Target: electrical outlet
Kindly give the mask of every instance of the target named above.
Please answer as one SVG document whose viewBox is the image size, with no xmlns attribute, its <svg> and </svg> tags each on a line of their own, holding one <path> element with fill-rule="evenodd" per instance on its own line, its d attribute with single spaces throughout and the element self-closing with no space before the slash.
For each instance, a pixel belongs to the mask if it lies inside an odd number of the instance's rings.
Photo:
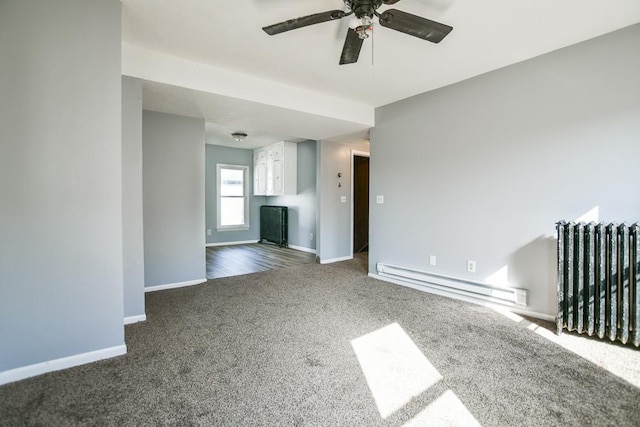
<svg viewBox="0 0 640 427">
<path fill-rule="evenodd" d="M 310 233 L 309 235 L 309 239 L 312 240 L 313 240 L 314 236 L 313 233 Z"/>
<path fill-rule="evenodd" d="M 473 273 L 477 272 L 476 271 L 476 261 L 472 260 L 468 260 L 467 263 L 467 271 Z"/>
<path fill-rule="evenodd" d="M 435 266 L 436 264 L 436 257 L 435 255 L 431 255 L 429 259 L 429 262 L 431 266 Z"/>
<path fill-rule="evenodd" d="M 207 229 L 207 235 L 210 236 L 212 235 L 212 231 L 211 229 Z"/>
<path fill-rule="evenodd" d="M 346 203 L 347 201 L 347 197 L 345 196 L 341 196 L 341 203 Z"/>
<path fill-rule="evenodd" d="M 376 198 L 376 203 L 379 204 L 384 204 L 384 195 L 377 195 Z"/>
</svg>

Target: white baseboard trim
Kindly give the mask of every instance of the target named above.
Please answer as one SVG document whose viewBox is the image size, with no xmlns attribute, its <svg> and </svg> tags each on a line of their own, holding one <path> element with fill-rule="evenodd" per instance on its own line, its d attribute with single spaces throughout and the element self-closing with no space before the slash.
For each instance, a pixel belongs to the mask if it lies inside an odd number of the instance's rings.
<svg viewBox="0 0 640 427">
<path fill-rule="evenodd" d="M 345 257 L 335 258 L 323 260 L 320 260 L 320 264 L 327 264 L 332 263 L 349 260 L 353 259 L 353 256 L 347 256 Z"/>
<path fill-rule="evenodd" d="M 121 345 L 94 351 L 56 359 L 44 362 L 0 372 L 0 386 L 6 384 L 51 372 L 57 371 L 114 357 L 123 355 L 127 353 L 127 349 L 125 344 Z"/>
<path fill-rule="evenodd" d="M 554 316 L 506 305 L 488 302 L 468 296 L 446 291 L 441 289 L 430 288 L 417 284 L 402 280 L 386 277 L 384 277 L 374 273 L 368 273 L 368 276 L 379 280 L 398 285 L 407 287 L 421 291 L 464 301 L 494 309 L 508 310 L 514 313 L 523 315 L 535 318 L 554 322 L 556 320 Z"/>
<path fill-rule="evenodd" d="M 206 247 L 227 246 L 232 245 L 253 244 L 260 242 L 257 240 L 249 240 L 247 241 L 236 241 L 228 242 L 208 243 L 207 242 Z"/>
<path fill-rule="evenodd" d="M 556 316 L 532 311 L 515 308 L 509 308 L 510 311 L 514 313 L 519 314 L 530 317 L 548 321 L 552 322 L 556 322 Z"/>
<path fill-rule="evenodd" d="M 163 290 L 179 288 L 196 285 L 203 283 L 207 281 L 206 277 L 205 279 L 200 279 L 189 281 L 173 283 L 161 285 L 156 285 L 145 287 L 145 292 L 151 292 Z"/>
<path fill-rule="evenodd" d="M 309 253 L 315 254 L 317 253 L 315 249 L 308 248 L 291 244 L 287 246 L 292 249 Z"/>
<path fill-rule="evenodd" d="M 141 314 L 143 315 L 129 316 L 124 318 L 124 325 L 127 325 L 146 321 L 146 314 Z"/>
</svg>

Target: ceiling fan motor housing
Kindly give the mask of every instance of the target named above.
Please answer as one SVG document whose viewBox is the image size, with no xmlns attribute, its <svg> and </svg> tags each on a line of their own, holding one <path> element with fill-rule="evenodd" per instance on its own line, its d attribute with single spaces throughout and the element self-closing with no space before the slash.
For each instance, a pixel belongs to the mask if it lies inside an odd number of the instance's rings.
<svg viewBox="0 0 640 427">
<path fill-rule="evenodd" d="M 383 4 L 383 0 L 343 0 L 348 8 L 353 11 L 354 15 L 359 19 L 366 17 L 373 18 L 375 11 Z"/>
</svg>

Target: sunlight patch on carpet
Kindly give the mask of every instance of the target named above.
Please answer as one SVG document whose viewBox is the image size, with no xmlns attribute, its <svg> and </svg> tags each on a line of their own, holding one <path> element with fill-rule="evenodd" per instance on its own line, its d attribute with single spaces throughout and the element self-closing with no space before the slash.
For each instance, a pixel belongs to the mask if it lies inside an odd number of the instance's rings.
<svg viewBox="0 0 640 427">
<path fill-rule="evenodd" d="M 431 364 L 399 324 L 394 323 L 350 341 L 354 350 L 381 417 L 385 419 L 443 378 L 435 367 Z"/>
<path fill-rule="evenodd" d="M 447 390 L 409 421 L 402 426 L 404 427 L 435 426 L 481 426 L 478 422 L 452 390 Z"/>
<path fill-rule="evenodd" d="M 515 322 L 520 323 L 529 330 L 546 339 L 597 365 L 614 375 L 640 388 L 640 352 L 636 349 L 623 346 L 603 340 L 590 339 L 585 335 L 579 335 L 568 333 L 564 333 L 559 336 L 555 333 L 546 328 L 530 322 L 517 314 L 510 312 L 507 308 L 489 307 L 498 313 Z M 630 358 L 637 363 L 627 363 Z"/>
<path fill-rule="evenodd" d="M 636 349 L 608 342 L 605 340 L 597 340 L 569 333 L 564 333 L 558 336 L 557 334 L 541 326 L 531 323 L 526 327 L 530 330 L 550 341 L 555 343 L 606 370 L 612 374 L 640 388 L 640 352 Z M 629 363 L 630 359 L 634 363 Z"/>
</svg>

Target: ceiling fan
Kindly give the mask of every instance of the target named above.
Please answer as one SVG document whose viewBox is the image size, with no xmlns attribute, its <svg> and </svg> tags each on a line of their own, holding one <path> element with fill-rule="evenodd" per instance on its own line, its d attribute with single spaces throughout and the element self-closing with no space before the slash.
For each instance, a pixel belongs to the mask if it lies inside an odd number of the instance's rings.
<svg viewBox="0 0 640 427">
<path fill-rule="evenodd" d="M 349 28 L 340 59 L 340 65 L 353 63 L 357 62 L 363 42 L 372 33 L 374 16 L 378 18 L 380 25 L 401 32 L 438 44 L 442 39 L 450 33 L 453 27 L 395 9 L 389 9 L 380 13 L 376 10 L 382 5 L 392 5 L 401 0 L 343 0 L 348 11 L 338 10 L 333 10 L 288 20 L 280 23 L 264 27 L 263 30 L 270 35 L 274 35 L 315 24 L 336 20 L 353 15 L 357 21 L 355 28 Z"/>
</svg>

